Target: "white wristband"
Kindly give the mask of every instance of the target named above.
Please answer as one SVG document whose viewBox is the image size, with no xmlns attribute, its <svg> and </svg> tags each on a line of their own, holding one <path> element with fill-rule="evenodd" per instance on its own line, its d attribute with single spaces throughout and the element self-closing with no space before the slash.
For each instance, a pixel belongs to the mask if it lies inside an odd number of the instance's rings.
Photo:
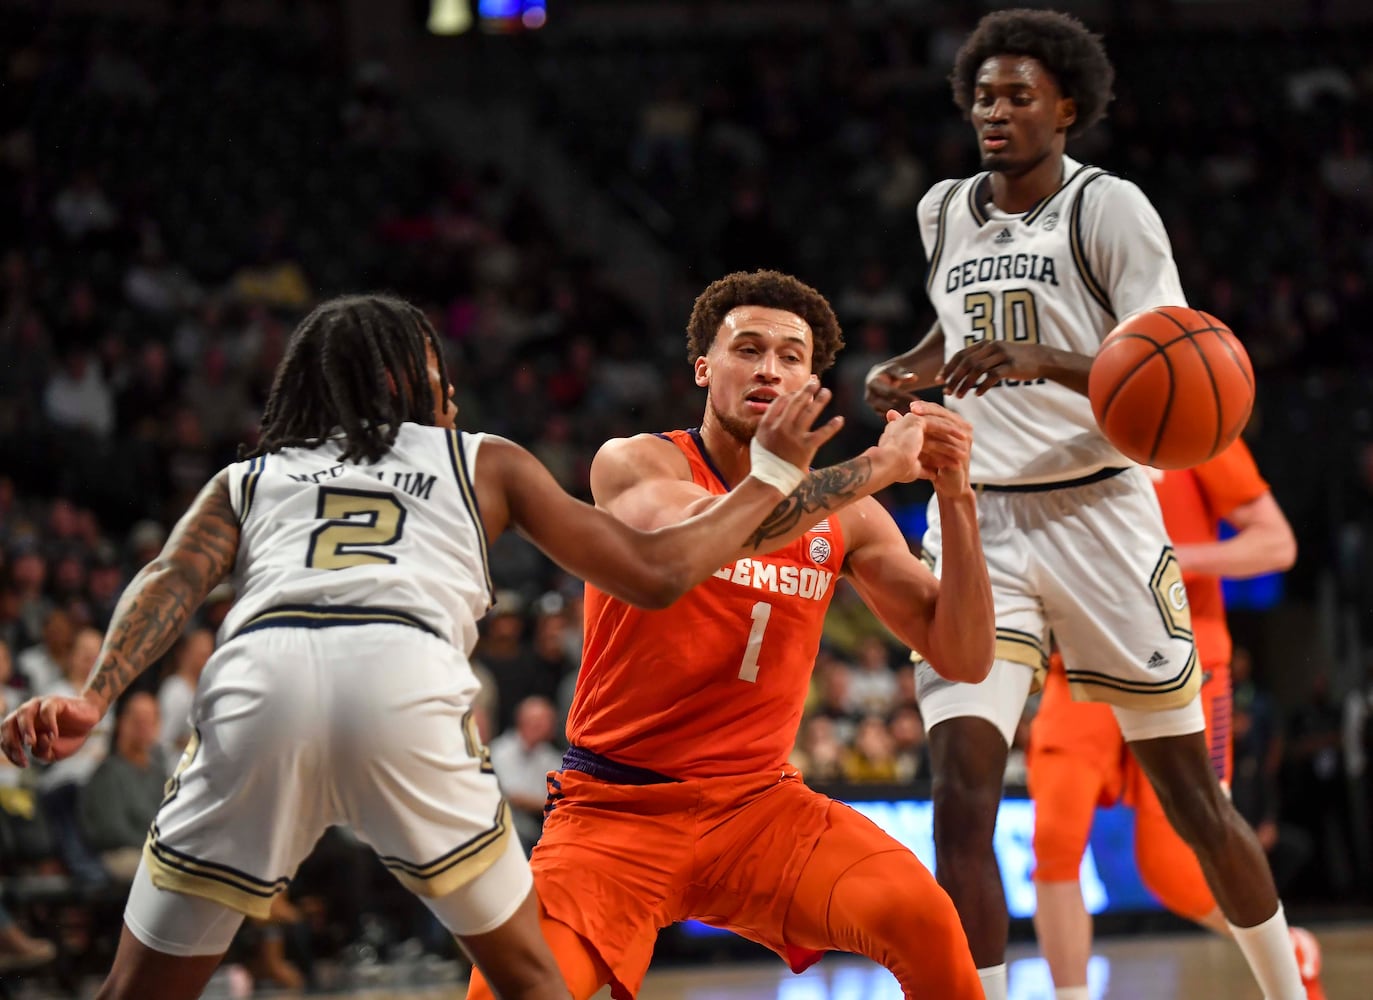
<svg viewBox="0 0 1373 1000">
<path fill-rule="evenodd" d="M 785 496 L 791 494 L 800 484 L 806 476 L 806 471 L 784 460 L 768 450 L 755 435 L 750 442 L 751 476 L 775 488 Z"/>
</svg>

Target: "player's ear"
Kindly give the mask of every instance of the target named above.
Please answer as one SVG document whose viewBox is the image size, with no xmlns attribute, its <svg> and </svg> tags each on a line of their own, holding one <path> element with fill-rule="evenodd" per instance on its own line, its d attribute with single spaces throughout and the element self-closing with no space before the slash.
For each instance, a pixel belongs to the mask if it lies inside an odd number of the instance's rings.
<svg viewBox="0 0 1373 1000">
<path fill-rule="evenodd" d="M 1076 103 L 1074 99 L 1065 97 L 1059 100 L 1058 105 L 1057 130 L 1066 131 L 1075 123 L 1077 116 Z"/>
<path fill-rule="evenodd" d="M 700 387 L 708 387 L 710 374 L 709 363 L 705 355 L 697 358 L 694 364 L 694 381 Z"/>
</svg>

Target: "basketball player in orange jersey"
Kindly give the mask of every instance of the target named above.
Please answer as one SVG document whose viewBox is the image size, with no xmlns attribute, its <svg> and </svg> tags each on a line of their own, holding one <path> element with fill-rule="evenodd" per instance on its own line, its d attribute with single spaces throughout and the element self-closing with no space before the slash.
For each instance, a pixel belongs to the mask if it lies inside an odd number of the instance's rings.
<svg viewBox="0 0 1373 1000">
<path fill-rule="evenodd" d="M 787 759 L 795 740 L 827 606 L 843 574 L 889 628 L 949 677 L 974 682 L 984 677 L 993 654 L 992 603 L 967 475 L 970 438 L 965 423 L 939 406 L 917 404 L 911 408 L 923 427 L 917 474 L 932 481 L 946 525 L 945 573 L 941 582 L 914 556 L 889 514 L 869 495 L 894 477 L 887 467 L 915 457 L 889 455 L 884 443 L 829 473 L 810 473 L 759 533 L 786 533 L 762 555 L 741 555 L 664 611 L 644 613 L 594 587 L 587 588 L 585 653 L 568 722 L 569 744 L 562 770 L 550 774 L 544 833 L 531 858 L 546 934 L 575 999 L 585 1000 L 608 982 L 617 1000 L 637 995 L 660 928 L 689 917 L 732 930 L 773 950 L 799 972 L 831 949 L 865 954 L 895 973 L 906 997 L 982 1000 L 981 986 L 950 900 L 913 854 L 855 811 L 807 788 Z M 761 271 L 733 274 L 711 284 L 697 300 L 688 325 L 689 356 L 707 399 L 701 427 L 610 441 L 594 459 L 590 480 L 597 504 L 631 525 L 647 528 L 671 524 L 716 504 L 750 473 L 750 440 L 773 401 L 830 367 L 843 340 L 833 312 L 821 294 L 788 275 Z M 474 977 L 469 999 L 492 996 L 481 977 Z"/>
<path fill-rule="evenodd" d="M 1052 972 L 1058 1000 L 1085 1000 L 1092 930 L 1078 878 L 1095 807 L 1124 800 L 1136 809 L 1135 854 L 1143 882 L 1169 910 L 1227 936 L 1230 932 L 1193 853 L 1170 826 L 1152 788 L 1127 750 L 1107 705 L 1073 701 L 1060 657 L 1055 653 L 1031 734 L 1028 786 L 1036 804 L 1035 849 L 1038 901 L 1035 924 L 1040 946 Z M 1238 440 L 1217 457 L 1190 470 L 1151 473 L 1169 535 L 1173 540 L 1192 612 L 1194 638 L 1204 675 L 1202 693 L 1212 769 L 1227 786 L 1232 770 L 1229 663 L 1233 647 L 1226 623 L 1220 579 L 1249 577 L 1291 568 L 1297 549 L 1293 532 L 1242 440 Z M 1292 931 L 1309 999 L 1321 997 L 1318 951 L 1312 952 L 1313 938 Z M 1224 518 L 1238 530 L 1233 538 L 1218 541 L 1219 522 Z"/>
<path fill-rule="evenodd" d="M 1120 320 L 1143 310 L 1186 303 L 1163 223 L 1138 186 L 1065 155 L 1066 142 L 1103 116 L 1115 74 L 1099 38 L 1069 15 L 1039 10 L 1003 10 L 984 16 L 957 54 L 951 78 L 955 101 L 974 127 L 983 170 L 971 177 L 940 180 L 922 198 L 917 215 L 929 264 L 926 289 L 939 321 L 912 351 L 874 367 L 868 378 L 869 396 L 884 410 L 922 388 L 942 385 L 949 407 L 971 423 L 977 436 L 970 467 L 979 489 L 978 514 L 996 604 L 997 654 L 986 682 L 952 683 L 918 662 L 917 694 L 928 732 L 933 775 L 934 831 L 937 876 L 959 910 L 988 1000 L 1006 1000 L 1007 903 L 992 845 L 1008 748 L 1028 694 L 1046 666 L 1049 632 L 1062 648 L 1074 697 L 1107 703 L 1172 822 L 1198 856 L 1212 891 L 1268 1000 L 1297 1000 L 1305 996 L 1282 909 L 1260 844 L 1225 794 L 1210 766 L 1185 590 L 1147 475 L 1117 450 L 1097 426 L 1087 396 L 1089 370 L 1102 341 Z M 923 547 L 940 573 L 942 533 L 939 511 L 931 510 Z"/>
</svg>

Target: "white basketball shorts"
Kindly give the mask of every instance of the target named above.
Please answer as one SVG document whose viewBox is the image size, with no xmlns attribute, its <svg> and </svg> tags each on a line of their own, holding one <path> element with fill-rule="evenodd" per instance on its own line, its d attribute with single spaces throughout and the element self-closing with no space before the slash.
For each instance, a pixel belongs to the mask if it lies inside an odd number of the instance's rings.
<svg viewBox="0 0 1373 1000">
<path fill-rule="evenodd" d="M 978 498 L 979 526 L 994 595 L 997 633 L 994 674 L 1022 667 L 1038 678 L 1046 668 L 1051 633 L 1062 654 L 1074 697 L 1132 710 L 1117 717 L 1184 708 L 1197 699 L 1202 678 L 1192 641 L 1190 611 L 1178 564 L 1165 530 L 1155 492 L 1142 468 L 1134 467 L 1076 484 L 1021 490 L 981 489 Z M 916 661 L 917 691 L 927 727 L 950 716 L 984 715 L 1012 733 L 1023 704 L 1003 705 L 1005 692 L 1028 691 L 1031 685 L 993 679 L 978 686 L 945 681 L 927 662 Z M 937 504 L 932 499 L 923 549 L 935 572 L 939 574 L 940 532 Z M 1181 712 L 1170 736 L 1204 729 L 1201 712 Z M 989 698 L 999 703 L 982 712 L 971 706 Z"/>
<path fill-rule="evenodd" d="M 381 860 L 407 888 L 424 897 L 446 897 L 494 865 L 515 838 L 510 815 L 468 711 L 480 685 L 463 656 L 449 644 L 417 628 L 389 623 L 346 627 L 277 627 L 240 635 L 221 647 L 206 665 L 191 713 L 196 733 L 172 778 L 146 843 L 142 861 L 155 887 L 210 899 L 250 916 L 262 918 L 327 827 L 344 824 L 377 851 Z M 510 876 L 509 909 L 522 900 L 531 886 L 527 865 L 518 865 Z M 473 926 L 489 923 L 474 914 Z"/>
</svg>

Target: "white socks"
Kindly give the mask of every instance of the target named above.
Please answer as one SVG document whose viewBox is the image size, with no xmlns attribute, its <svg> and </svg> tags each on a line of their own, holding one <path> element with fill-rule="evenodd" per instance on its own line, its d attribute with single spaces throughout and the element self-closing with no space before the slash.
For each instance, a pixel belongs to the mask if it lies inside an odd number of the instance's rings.
<svg viewBox="0 0 1373 1000">
<path fill-rule="evenodd" d="M 1229 925 L 1234 937 L 1263 992 L 1265 1000 L 1305 1000 L 1306 992 L 1302 982 L 1281 903 L 1274 915 L 1259 925 L 1247 929 Z"/>
<path fill-rule="evenodd" d="M 977 969 L 977 972 L 982 984 L 985 1000 L 1007 1000 L 1007 968 L 1005 962 L 995 966 Z"/>
<path fill-rule="evenodd" d="M 1066 987 L 1060 987 L 1055 989 L 1055 1000 L 1090 1000 L 1089 986 Z"/>
</svg>

